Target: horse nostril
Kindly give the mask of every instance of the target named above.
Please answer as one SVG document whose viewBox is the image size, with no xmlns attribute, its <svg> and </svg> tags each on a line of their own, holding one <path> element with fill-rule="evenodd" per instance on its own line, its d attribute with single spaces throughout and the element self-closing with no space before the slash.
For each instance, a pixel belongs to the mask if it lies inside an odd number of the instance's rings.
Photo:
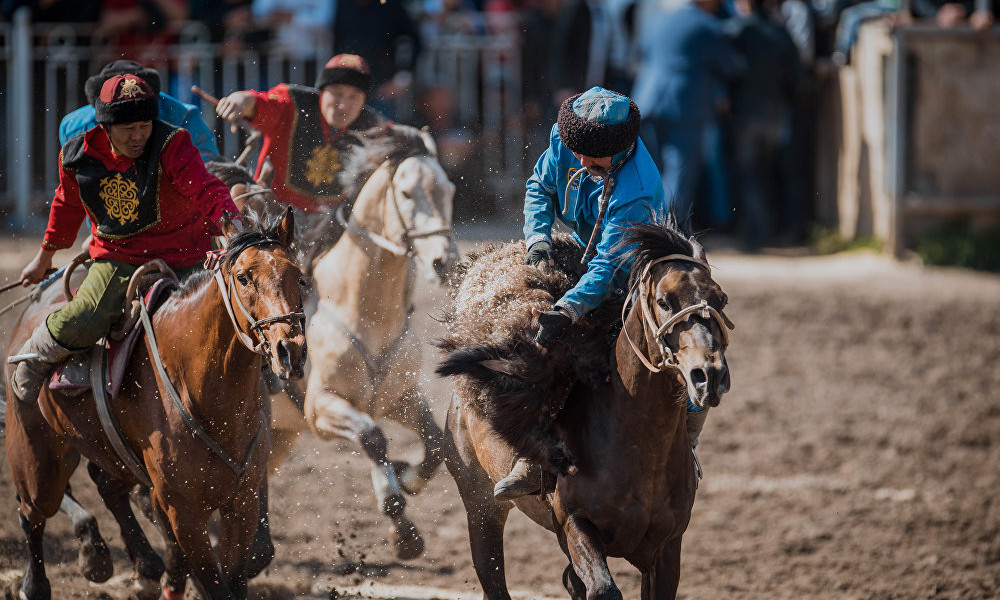
<svg viewBox="0 0 1000 600">
<path fill-rule="evenodd" d="M 706 387 L 708 378 L 705 370 L 701 368 L 698 368 L 691 371 L 690 378 L 695 387 L 701 389 Z"/>
<path fill-rule="evenodd" d="M 436 275 L 440 278 L 444 277 L 446 273 L 446 268 L 444 260 L 440 258 L 435 258 L 432 263 L 432 266 Z"/>
<path fill-rule="evenodd" d="M 285 340 L 281 340 L 278 344 L 277 351 L 279 364 L 288 372 L 292 369 L 290 354 L 288 348 L 288 344 Z"/>
</svg>

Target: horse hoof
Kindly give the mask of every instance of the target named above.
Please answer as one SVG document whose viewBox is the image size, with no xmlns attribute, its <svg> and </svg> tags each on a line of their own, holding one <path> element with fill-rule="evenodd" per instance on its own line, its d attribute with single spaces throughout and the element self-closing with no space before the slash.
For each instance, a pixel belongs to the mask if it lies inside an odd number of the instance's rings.
<svg viewBox="0 0 1000 600">
<path fill-rule="evenodd" d="M 410 495 L 415 495 L 420 493 L 426 486 L 429 480 L 420 476 L 419 469 L 415 466 L 403 461 L 394 461 L 393 466 L 396 472 L 400 485 L 404 492 Z"/>
<path fill-rule="evenodd" d="M 404 496 L 400 494 L 392 494 L 383 499 L 381 507 L 382 513 L 394 519 L 402 515 L 406 505 L 406 501 Z"/>
<path fill-rule="evenodd" d="M 81 548 L 78 557 L 78 568 L 83 577 L 92 582 L 99 583 L 106 582 L 113 574 L 113 565 L 110 552 L 104 541 L 99 542 L 90 544 L 84 544 Z"/>
<path fill-rule="evenodd" d="M 141 576 L 136 576 L 132 582 L 130 598 L 137 600 L 157 600 L 160 598 L 161 590 L 159 581 Z"/>
<path fill-rule="evenodd" d="M 419 557 L 424 552 L 424 541 L 413 523 L 404 517 L 396 521 L 395 538 L 394 543 L 397 557 L 402 560 L 410 560 Z"/>
</svg>

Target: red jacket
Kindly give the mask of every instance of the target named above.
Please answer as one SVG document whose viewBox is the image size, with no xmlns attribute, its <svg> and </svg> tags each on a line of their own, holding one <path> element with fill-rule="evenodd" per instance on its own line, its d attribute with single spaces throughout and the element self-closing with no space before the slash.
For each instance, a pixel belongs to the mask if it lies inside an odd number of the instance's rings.
<svg viewBox="0 0 1000 600">
<path fill-rule="evenodd" d="M 227 187 L 207 171 L 187 131 L 155 120 L 154 131 L 142 156 L 136 160 L 114 154 L 105 130 L 98 126 L 68 141 L 60 154 L 60 182 L 53 199 L 42 248 L 53 250 L 72 247 L 85 216 L 90 216 L 92 239 L 89 248 L 91 258 L 114 260 L 137 266 L 158 257 L 174 268 L 183 268 L 200 263 L 211 246 L 211 236 L 222 234 L 218 224 L 224 211 L 238 212 Z"/>
<path fill-rule="evenodd" d="M 361 143 L 354 135 L 343 135 L 349 131 L 368 131 L 375 126 L 385 127 L 389 123 L 380 115 L 366 106 L 356 121 L 344 130 L 332 131 L 320 113 L 319 92 L 314 89 L 280 83 L 266 92 L 255 91 L 257 111 L 252 123 L 265 134 L 255 177 L 259 177 L 265 156 L 270 157 L 274 170 L 273 191 L 279 200 L 307 212 L 317 212 L 324 206 L 335 206 L 344 199 L 344 189 L 337 177 L 343 166 L 344 153 L 350 152 Z"/>
</svg>

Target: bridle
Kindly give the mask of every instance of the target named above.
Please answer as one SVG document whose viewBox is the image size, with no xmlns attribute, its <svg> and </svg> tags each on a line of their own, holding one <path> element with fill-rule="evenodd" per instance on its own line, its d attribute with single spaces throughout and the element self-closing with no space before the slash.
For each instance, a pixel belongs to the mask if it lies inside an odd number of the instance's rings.
<svg viewBox="0 0 1000 600">
<path fill-rule="evenodd" d="M 214 278 L 220 289 L 224 304 L 238 338 L 251 351 L 264 356 L 270 356 L 270 346 L 264 334 L 264 329 L 273 323 L 286 322 L 292 325 L 297 324 L 303 331 L 305 326 L 305 314 L 301 311 L 296 311 L 281 315 L 259 319 L 255 319 L 243 303 L 238 293 L 233 293 L 230 288 L 235 288 L 234 275 L 230 269 L 228 279 L 228 284 L 222 273 L 221 265 L 217 257 L 212 266 L 214 271 Z M 235 297 L 235 303 L 248 322 L 250 329 L 257 339 L 257 343 L 247 334 L 243 331 L 238 322 L 232 304 L 232 297 Z M 245 250 L 250 247 L 257 247 L 270 244 L 281 245 L 274 240 L 265 239 L 245 246 L 228 262 L 232 263 Z"/>
<path fill-rule="evenodd" d="M 397 256 L 408 256 L 414 259 L 419 253 L 412 240 L 442 235 L 446 236 L 450 240 L 454 234 L 453 226 L 423 231 L 414 231 L 414 227 L 407 223 L 401 210 L 395 192 L 394 178 L 399 165 L 397 164 L 390 174 L 387 191 L 392 199 L 396 215 L 403 229 L 400 242 L 395 242 L 379 234 L 367 230 L 360 226 L 349 221 L 345 216 L 346 202 L 341 203 L 337 208 L 335 215 L 338 223 L 348 231 L 366 239 Z M 387 160 L 380 164 L 377 170 L 387 165 L 391 161 Z"/>
<path fill-rule="evenodd" d="M 662 358 L 655 366 L 639 349 L 629 336 L 627 328 L 623 328 L 626 338 L 640 361 L 653 373 L 658 373 L 666 369 L 680 370 L 680 365 L 674 353 L 665 341 L 666 337 L 676 325 L 686 321 L 696 314 L 705 319 L 714 319 L 722 333 L 723 348 L 729 345 L 728 330 L 733 329 L 734 325 L 723 312 L 715 309 L 705 300 L 697 304 L 679 310 L 663 323 L 658 325 L 646 300 L 643 288 L 649 283 L 651 267 L 657 264 L 670 261 L 682 261 L 692 263 L 704 269 L 711 275 L 711 269 L 707 263 L 699 259 L 679 254 L 672 254 L 652 261 L 646 265 L 633 290 L 631 295 L 641 307 L 643 328 L 650 333 L 657 343 Z M 622 311 L 623 323 L 628 303 L 624 303 Z"/>
</svg>

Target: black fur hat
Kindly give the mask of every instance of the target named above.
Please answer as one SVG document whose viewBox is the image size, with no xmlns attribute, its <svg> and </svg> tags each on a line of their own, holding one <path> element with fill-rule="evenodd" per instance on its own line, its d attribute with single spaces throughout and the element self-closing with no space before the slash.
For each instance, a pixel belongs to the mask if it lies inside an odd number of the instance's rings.
<svg viewBox="0 0 1000 600">
<path fill-rule="evenodd" d="M 93 105 L 97 100 L 104 82 L 116 75 L 134 74 L 145 80 L 157 96 L 161 90 L 161 86 L 159 74 L 155 69 L 145 68 L 137 62 L 129 60 L 117 60 L 105 65 L 98 74 L 88 78 L 85 83 L 85 93 L 88 103 Z"/>
<path fill-rule="evenodd" d="M 95 104 L 97 122 L 105 125 L 154 120 L 158 115 L 158 97 L 144 80 L 138 76 L 133 74 L 115 75 L 104 83 Z"/>
<path fill-rule="evenodd" d="M 600 87 L 595 87 L 585 92 L 571 97 L 565 100 L 560 107 L 557 121 L 560 138 L 569 149 L 579 154 L 595 158 L 614 156 L 629 149 L 638 137 L 641 116 L 638 107 L 631 99 Z"/>
<path fill-rule="evenodd" d="M 368 96 L 371 90 L 371 77 L 370 70 L 365 60 L 360 56 L 352 54 L 338 54 L 330 59 L 319 74 L 317 78 L 315 87 L 320 90 L 326 85 L 339 84 L 351 85 L 360 89 Z"/>
</svg>

